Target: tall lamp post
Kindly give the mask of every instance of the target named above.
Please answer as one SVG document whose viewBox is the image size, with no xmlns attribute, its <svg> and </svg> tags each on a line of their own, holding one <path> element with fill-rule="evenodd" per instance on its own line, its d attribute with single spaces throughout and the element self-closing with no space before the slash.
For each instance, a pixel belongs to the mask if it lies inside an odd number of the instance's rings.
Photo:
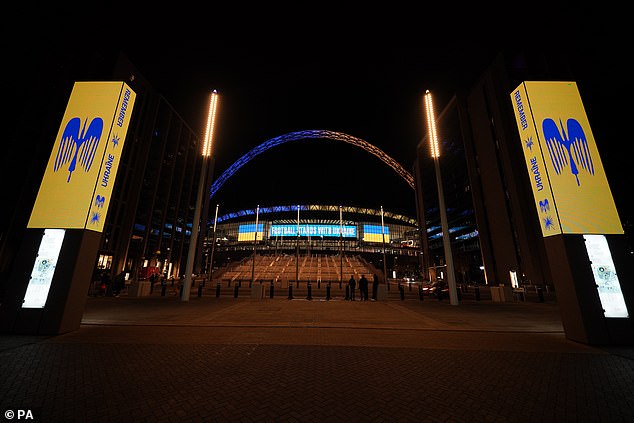
<svg viewBox="0 0 634 423">
<path fill-rule="evenodd" d="M 383 255 L 383 269 L 384 273 L 385 283 L 387 285 L 387 289 L 389 290 L 388 277 L 387 273 L 386 256 L 385 235 L 384 214 L 383 210 L 383 206 L 381 206 L 381 225 L 382 233 Z"/>
<path fill-rule="evenodd" d="M 300 205 L 297 205 L 297 228 L 296 249 L 296 287 L 299 287 L 299 252 L 300 230 Z"/>
<path fill-rule="evenodd" d="M 340 278 L 339 282 L 340 288 L 342 287 L 343 277 L 343 235 L 342 214 L 342 207 L 340 204 L 339 208 L 339 212 L 340 232 L 339 242 L 340 268 Z"/>
<path fill-rule="evenodd" d="M 211 284 L 212 280 L 213 268 L 213 258 L 215 249 L 216 237 L 216 229 L 218 214 L 219 205 L 217 204 L 216 206 L 214 222 L 213 229 L 212 243 L 210 256 L 209 263 L 209 270 L 208 274 L 209 274 L 208 278 Z"/>
<path fill-rule="evenodd" d="M 217 91 L 213 90 L 211 94 L 210 99 L 208 115 L 201 153 L 202 155 L 202 165 L 194 215 L 186 265 L 184 284 L 181 293 L 181 301 L 188 301 L 190 296 L 192 273 L 198 239 L 201 209 L 208 163 L 211 155 L 218 99 Z"/>
<path fill-rule="evenodd" d="M 455 275 L 447 219 L 443 188 L 439 162 L 440 150 L 437 133 L 436 123 L 431 93 L 428 89 L 425 94 L 426 118 L 427 118 L 428 134 L 430 141 L 431 155 L 434 161 L 438 195 L 439 199 L 439 209 L 441 221 L 442 233 L 448 284 L 450 300 L 450 305 L 458 305 Z"/>
<path fill-rule="evenodd" d="M 259 214 L 259 210 L 260 206 L 258 204 L 256 211 L 256 217 L 254 234 L 253 255 L 252 268 L 251 283 L 251 287 L 255 281 L 255 271 L 256 253 L 258 234 Z"/>
</svg>

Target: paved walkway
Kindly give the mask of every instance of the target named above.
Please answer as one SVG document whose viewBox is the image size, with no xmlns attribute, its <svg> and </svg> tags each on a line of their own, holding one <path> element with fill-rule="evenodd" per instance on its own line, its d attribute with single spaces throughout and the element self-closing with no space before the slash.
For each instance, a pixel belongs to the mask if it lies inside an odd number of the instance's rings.
<svg viewBox="0 0 634 423">
<path fill-rule="evenodd" d="M 17 421 L 19 410 L 29 411 L 36 421 L 47 422 L 541 422 L 634 422 L 634 347 L 596 348 L 565 339 L 556 301 L 499 303 L 488 301 L 465 301 L 456 307 L 438 300 L 365 302 L 271 299 L 197 297 L 185 302 L 172 297 L 120 298 L 89 298 L 80 330 L 54 337 L 0 336 L 0 409 L 6 421 Z"/>
</svg>

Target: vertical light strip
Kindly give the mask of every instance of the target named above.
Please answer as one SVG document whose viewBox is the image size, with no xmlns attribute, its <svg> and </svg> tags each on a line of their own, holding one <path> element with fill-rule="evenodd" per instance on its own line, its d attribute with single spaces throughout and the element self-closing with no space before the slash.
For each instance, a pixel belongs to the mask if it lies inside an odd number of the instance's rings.
<svg viewBox="0 0 634 423">
<path fill-rule="evenodd" d="M 211 94 L 206 128 L 202 151 L 202 155 L 206 157 L 211 156 L 211 151 L 212 147 L 215 124 L 216 115 L 218 99 L 218 94 L 215 89 Z"/>
<path fill-rule="evenodd" d="M 428 127 L 428 131 L 430 139 L 430 144 L 431 154 L 432 158 L 438 158 L 440 154 L 435 120 L 435 116 L 431 94 L 429 90 L 426 90 L 425 96 L 426 116 L 427 123 Z"/>
</svg>

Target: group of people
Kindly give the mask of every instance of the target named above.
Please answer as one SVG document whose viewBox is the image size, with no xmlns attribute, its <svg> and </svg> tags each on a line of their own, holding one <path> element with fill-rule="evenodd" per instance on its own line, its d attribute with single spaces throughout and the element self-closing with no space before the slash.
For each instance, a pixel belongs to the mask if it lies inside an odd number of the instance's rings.
<svg viewBox="0 0 634 423">
<path fill-rule="evenodd" d="M 361 301 L 368 301 L 369 297 L 368 288 L 368 280 L 366 279 L 364 274 L 362 274 L 359 280 L 359 296 Z M 357 284 L 353 274 L 348 282 L 349 292 L 349 298 L 351 301 L 355 301 L 355 289 Z"/>
<path fill-rule="evenodd" d="M 102 271 L 100 278 L 100 291 L 106 296 L 111 296 L 118 297 L 123 289 L 125 288 L 125 273 L 121 272 L 115 276 L 114 280 L 111 280 L 110 275 L 107 271 Z"/>
</svg>

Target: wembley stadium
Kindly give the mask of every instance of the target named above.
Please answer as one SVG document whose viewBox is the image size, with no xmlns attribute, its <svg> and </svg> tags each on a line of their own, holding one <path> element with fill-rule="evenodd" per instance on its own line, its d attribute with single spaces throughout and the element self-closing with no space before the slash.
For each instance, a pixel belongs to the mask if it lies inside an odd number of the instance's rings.
<svg viewBox="0 0 634 423">
<path fill-rule="evenodd" d="M 370 277 L 375 274 L 382 279 L 385 273 L 391 280 L 420 281 L 421 251 L 421 239 L 415 218 L 391 212 L 387 210 L 335 205 L 285 205 L 242 210 L 217 216 L 206 235 L 202 269 L 215 280 L 234 281 L 289 281 L 338 282 L 349 278 L 351 274 L 358 278 L 363 273 Z M 281 257 L 289 257 L 296 265 L 278 266 Z M 350 265 L 351 260 L 360 266 Z"/>
</svg>

